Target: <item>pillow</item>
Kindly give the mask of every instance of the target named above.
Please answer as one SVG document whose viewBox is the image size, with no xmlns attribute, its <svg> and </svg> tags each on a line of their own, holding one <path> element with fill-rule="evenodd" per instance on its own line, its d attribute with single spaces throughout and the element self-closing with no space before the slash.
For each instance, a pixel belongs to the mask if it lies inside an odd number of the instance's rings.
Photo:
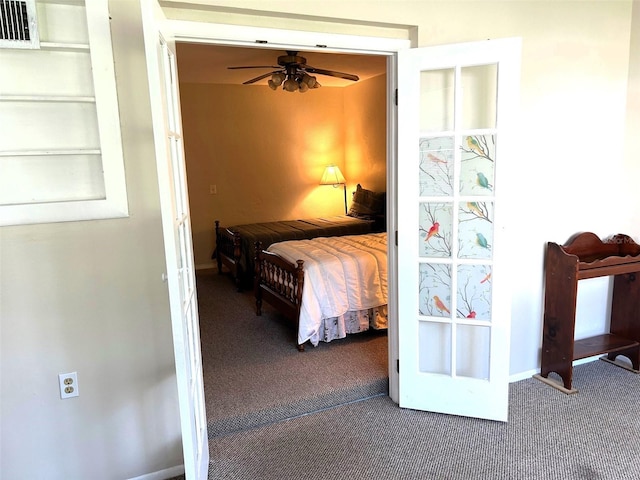
<svg viewBox="0 0 640 480">
<path fill-rule="evenodd" d="M 386 204 L 386 192 L 375 192 L 362 188 L 359 183 L 356 190 L 353 195 L 351 206 L 349 210 L 348 215 L 353 217 L 372 220 L 377 217 L 375 216 L 384 215 Z"/>
</svg>

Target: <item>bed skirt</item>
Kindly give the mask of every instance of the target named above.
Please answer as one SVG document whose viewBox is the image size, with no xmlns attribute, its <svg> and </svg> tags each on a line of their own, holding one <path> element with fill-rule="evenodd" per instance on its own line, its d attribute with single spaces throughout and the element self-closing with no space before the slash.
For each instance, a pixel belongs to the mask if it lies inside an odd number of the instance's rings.
<svg viewBox="0 0 640 480">
<path fill-rule="evenodd" d="M 348 334 L 352 334 L 366 331 L 370 329 L 381 330 L 386 329 L 388 324 L 388 309 L 387 304 L 370 309 L 357 311 L 349 311 L 339 317 L 328 318 L 323 320 L 318 334 L 313 336 L 310 340 L 313 345 L 317 346 L 319 341 L 328 342 L 336 339 L 345 338 Z"/>
</svg>

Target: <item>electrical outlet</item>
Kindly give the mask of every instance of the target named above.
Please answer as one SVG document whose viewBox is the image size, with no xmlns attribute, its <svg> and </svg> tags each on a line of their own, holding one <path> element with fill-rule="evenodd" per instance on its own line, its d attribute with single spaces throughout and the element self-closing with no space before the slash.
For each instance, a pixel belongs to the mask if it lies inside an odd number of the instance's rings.
<svg viewBox="0 0 640 480">
<path fill-rule="evenodd" d="M 60 393 L 61 399 L 64 399 L 79 396 L 79 393 L 77 377 L 77 372 L 70 372 L 72 373 L 59 374 L 59 381 Z"/>
</svg>

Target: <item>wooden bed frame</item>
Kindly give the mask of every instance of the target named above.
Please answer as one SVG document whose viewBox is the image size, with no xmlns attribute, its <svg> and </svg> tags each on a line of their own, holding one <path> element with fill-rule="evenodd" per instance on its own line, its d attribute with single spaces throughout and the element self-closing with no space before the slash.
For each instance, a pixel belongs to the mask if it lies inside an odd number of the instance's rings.
<svg viewBox="0 0 640 480">
<path fill-rule="evenodd" d="M 261 241 L 265 249 L 273 243 L 290 240 L 309 239 L 317 237 L 338 236 L 381 232 L 386 230 L 386 192 L 376 192 L 363 188 L 359 183 L 352 195 L 351 209 L 343 215 L 324 218 L 312 218 L 271 222 L 263 222 L 232 226 L 225 228 L 220 226 L 219 220 L 215 220 L 216 247 L 212 256 L 217 262 L 218 272 L 222 273 L 223 265 L 229 269 L 238 289 L 250 288 L 253 283 L 255 252 L 251 251 L 256 241 Z M 349 217 L 349 221 L 344 221 L 345 217 Z M 336 217 L 342 217 L 339 221 Z"/>
<path fill-rule="evenodd" d="M 317 237 L 338 236 L 381 232 L 386 230 L 386 193 L 367 190 L 359 184 L 353 194 L 350 210 L 343 215 L 323 218 L 312 218 L 271 222 L 263 222 L 226 227 L 221 227 L 219 220 L 215 220 L 215 228 L 216 246 L 212 258 L 215 257 L 219 274 L 224 266 L 228 268 L 238 289 L 250 288 L 253 283 L 255 252 L 251 251 L 254 247 L 256 241 L 261 241 L 265 249 L 273 243 L 291 240 L 309 239 Z"/>
<path fill-rule="evenodd" d="M 263 250 L 261 242 L 256 242 L 256 250 L 254 287 L 256 302 L 256 313 L 259 317 L 262 312 L 262 305 L 263 299 L 273 306 L 293 324 L 297 335 L 304 282 L 304 260 L 297 260 L 295 265 L 276 254 Z M 297 344 L 298 351 L 304 351 L 304 344 Z"/>
<path fill-rule="evenodd" d="M 256 315 L 262 315 L 262 305 L 264 300 L 290 321 L 295 330 L 296 339 L 295 343 L 299 351 L 304 352 L 306 341 L 315 344 L 310 338 L 300 343 L 300 317 L 305 285 L 305 260 L 298 259 L 293 262 L 277 253 L 265 250 L 262 242 L 258 241 L 254 245 L 255 250 L 254 265 L 254 293 L 256 301 Z M 368 316 L 369 322 L 368 328 L 380 328 L 377 320 L 375 325 L 370 322 L 372 317 Z M 378 319 L 379 312 L 376 307 L 362 310 L 369 312 L 376 310 L 375 314 Z M 351 334 L 362 331 L 358 329 L 345 332 Z M 342 335 L 331 338 L 343 338 Z M 306 288 L 314 288 L 309 284 Z M 308 320 L 307 316 L 302 316 Z M 305 325 L 305 329 L 310 326 Z"/>
<path fill-rule="evenodd" d="M 235 228 L 267 225 L 271 223 L 260 223 L 224 228 L 217 219 L 215 225 L 216 248 L 212 257 L 216 258 L 218 273 L 223 273 L 223 266 L 229 270 L 238 290 L 251 288 L 253 284 L 253 275 L 255 268 L 252 264 L 256 253 L 249 250 L 254 246 L 253 237 L 244 238 L 242 233 Z M 383 230 L 385 226 L 384 217 L 380 216 L 377 220 L 365 220 L 351 217 L 349 222 L 328 223 L 322 226 L 313 226 L 309 229 L 283 232 L 270 232 L 254 239 L 262 242 L 263 248 L 267 248 L 273 243 L 296 239 L 308 239 L 317 237 L 336 236 L 378 232 Z M 307 220 L 296 220 L 287 222 L 299 222 L 306 223 Z M 311 220 L 325 220 L 323 219 L 307 219 Z"/>
<path fill-rule="evenodd" d="M 222 269 L 223 265 L 229 269 L 236 285 L 239 291 L 242 287 L 242 271 L 239 264 L 242 252 L 241 247 L 241 238 L 239 233 L 227 228 L 220 227 L 219 220 L 215 220 L 215 225 L 216 247 L 214 254 L 217 262 L 218 273 L 222 273 Z"/>
</svg>

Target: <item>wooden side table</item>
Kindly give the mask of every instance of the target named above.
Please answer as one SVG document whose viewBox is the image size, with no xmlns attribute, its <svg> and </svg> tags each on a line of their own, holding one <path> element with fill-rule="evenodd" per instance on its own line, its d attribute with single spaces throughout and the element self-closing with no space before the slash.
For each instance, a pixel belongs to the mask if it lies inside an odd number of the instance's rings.
<svg viewBox="0 0 640 480">
<path fill-rule="evenodd" d="M 613 362 L 619 354 L 631 359 L 632 369 L 637 373 L 640 368 L 640 246 L 627 235 L 619 234 L 602 241 L 595 234 L 587 232 L 574 235 L 563 246 L 549 241 L 545 261 L 545 296 L 543 336 L 541 358 L 541 373 L 535 377 L 566 393 L 576 393 L 572 386 L 572 361 L 606 353 L 609 361 Z M 578 280 L 614 275 L 614 282 L 609 333 L 574 341 Z M 562 385 L 548 377 L 553 371 L 562 378 Z"/>
</svg>

